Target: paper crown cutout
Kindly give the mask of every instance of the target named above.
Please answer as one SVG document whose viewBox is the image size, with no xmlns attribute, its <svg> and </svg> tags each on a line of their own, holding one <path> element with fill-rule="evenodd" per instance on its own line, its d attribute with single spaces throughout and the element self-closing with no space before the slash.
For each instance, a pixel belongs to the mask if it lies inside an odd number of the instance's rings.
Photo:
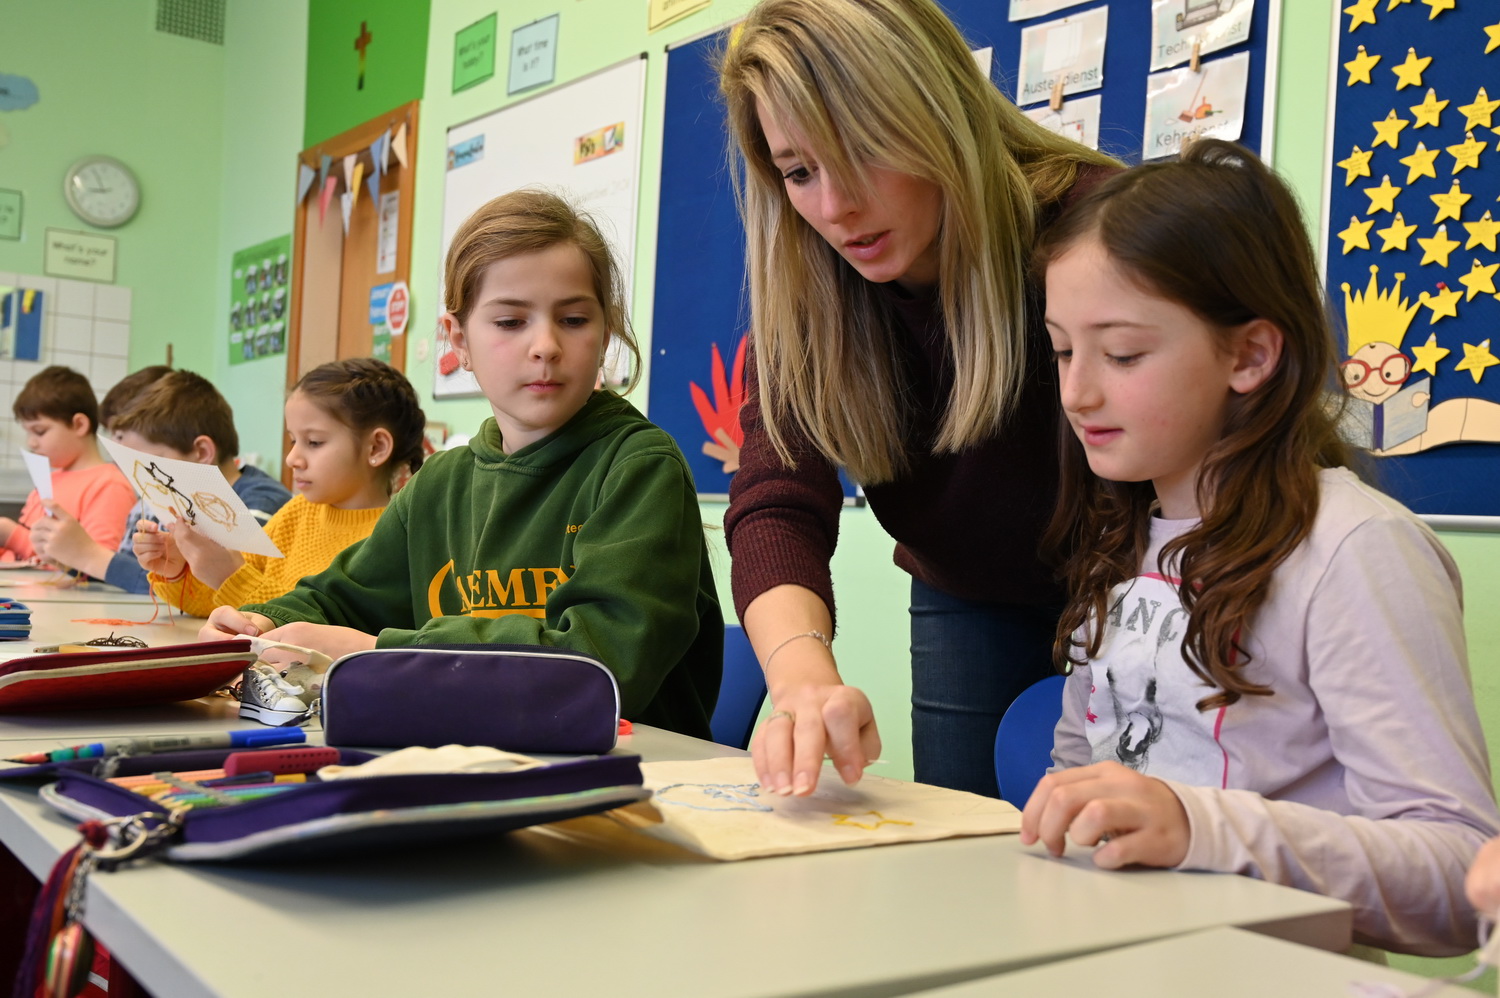
<svg viewBox="0 0 1500 998">
<path fill-rule="evenodd" d="M 1378 266 L 1371 265 L 1368 285 L 1364 291 L 1351 296 L 1349 283 L 1343 283 L 1345 322 L 1348 338 L 1348 351 L 1351 356 L 1370 343 L 1386 343 L 1399 348 L 1420 306 L 1401 298 L 1401 285 L 1406 275 L 1398 273 L 1393 287 L 1388 291 L 1381 291 L 1377 285 Z"/>
</svg>

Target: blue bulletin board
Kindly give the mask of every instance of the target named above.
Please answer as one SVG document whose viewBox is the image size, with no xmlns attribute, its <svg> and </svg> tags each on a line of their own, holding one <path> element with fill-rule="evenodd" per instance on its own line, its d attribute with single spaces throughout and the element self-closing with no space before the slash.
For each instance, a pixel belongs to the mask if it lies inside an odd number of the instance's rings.
<svg viewBox="0 0 1500 998">
<path fill-rule="evenodd" d="M 721 434 L 738 445 L 737 407 L 744 391 L 737 379 L 742 338 L 748 329 L 744 274 L 743 234 L 734 201 L 723 112 L 717 96 L 714 55 L 723 43 L 725 30 L 668 49 L 648 416 L 677 439 L 693 470 L 700 494 L 712 498 L 727 494 L 731 475 L 723 458 L 735 450 L 722 442 Z M 1010 23 L 1007 0 L 939 0 L 974 48 L 993 47 L 991 79 L 1013 100 L 1023 28 L 1102 7 L 1110 7 L 1102 89 L 1075 97 L 1101 95 L 1100 148 L 1130 163 L 1141 161 L 1152 47 L 1151 0 L 1079 3 L 1041 17 Z M 1280 0 L 1159 0 L 1175 4 L 1201 18 L 1207 8 L 1251 13 L 1250 35 L 1244 43 L 1203 56 L 1205 62 L 1244 53 L 1250 58 L 1242 141 L 1265 154 L 1268 134 L 1267 80 L 1273 79 Z M 846 496 L 855 497 L 855 486 L 846 482 Z"/>
<path fill-rule="evenodd" d="M 1344 435 L 1376 454 L 1376 482 L 1418 513 L 1439 516 L 1500 516 L 1500 256 L 1500 202 L 1500 3 L 1360 0 L 1339 5 L 1333 71 L 1330 170 L 1324 231 L 1327 287 L 1342 326 L 1345 380 L 1353 397 Z"/>
</svg>

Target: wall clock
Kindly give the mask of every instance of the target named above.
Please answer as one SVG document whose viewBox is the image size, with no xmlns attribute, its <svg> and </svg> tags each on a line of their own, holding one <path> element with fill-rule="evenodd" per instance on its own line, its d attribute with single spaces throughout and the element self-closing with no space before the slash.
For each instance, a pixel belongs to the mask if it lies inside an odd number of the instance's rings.
<svg viewBox="0 0 1500 998">
<path fill-rule="evenodd" d="M 108 156 L 89 156 L 75 163 L 67 170 L 64 180 L 64 192 L 68 205 L 79 218 L 94 227 L 111 228 L 126 224 L 136 213 L 140 204 L 140 186 L 134 174 L 123 162 Z"/>
</svg>

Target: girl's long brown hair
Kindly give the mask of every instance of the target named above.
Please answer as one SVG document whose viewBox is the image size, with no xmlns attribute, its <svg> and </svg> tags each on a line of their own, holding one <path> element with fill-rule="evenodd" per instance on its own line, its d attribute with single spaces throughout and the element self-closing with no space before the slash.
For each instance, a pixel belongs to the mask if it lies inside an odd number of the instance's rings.
<svg viewBox="0 0 1500 998">
<path fill-rule="evenodd" d="M 1201 711 L 1233 703 L 1244 695 L 1269 695 L 1272 690 L 1245 677 L 1247 629 L 1270 590 L 1275 570 L 1309 534 L 1319 506 L 1318 469 L 1348 464 L 1349 453 L 1335 429 L 1339 406 L 1336 348 L 1313 253 L 1295 197 L 1253 153 L 1233 143 L 1205 138 L 1191 145 L 1178 161 L 1140 166 L 1104 182 L 1075 204 L 1040 240 L 1035 263 L 1039 270 L 1081 241 L 1094 239 L 1143 290 L 1189 308 L 1224 338 L 1252 319 L 1270 320 L 1285 337 L 1278 367 L 1258 389 L 1233 401 L 1222 437 L 1204 458 L 1196 487 L 1201 523 L 1163 547 L 1157 563 L 1163 575 L 1176 575 L 1188 622 L 1183 648 L 1188 667 L 1217 691 L 1197 703 Z M 1062 560 L 1069 595 L 1054 645 L 1054 660 L 1061 672 L 1098 654 L 1113 587 L 1138 575 L 1148 543 L 1154 493 L 1151 482 L 1113 482 L 1091 473 L 1082 445 L 1063 422 L 1061 496 L 1044 543 Z"/>
</svg>

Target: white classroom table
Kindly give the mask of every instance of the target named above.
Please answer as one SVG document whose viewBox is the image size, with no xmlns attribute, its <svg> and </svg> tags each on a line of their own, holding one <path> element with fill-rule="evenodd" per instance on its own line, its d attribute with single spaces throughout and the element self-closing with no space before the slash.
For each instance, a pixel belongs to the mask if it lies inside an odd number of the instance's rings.
<svg viewBox="0 0 1500 998">
<path fill-rule="evenodd" d="M 1445 985 L 1434 991 L 1422 990 L 1434 984 L 1431 979 L 1360 960 L 1232 928 L 1221 928 L 1140 944 L 920 993 L 916 998 L 1071 998 L 1081 995 L 1106 995 L 1110 998 L 1161 998 L 1208 995 L 1219 998 L 1349 998 L 1362 993 L 1351 989 L 1352 983 L 1395 985 L 1392 996 L 1421 995 L 1425 998 L 1475 998 L 1476 992 L 1457 985 Z"/>
<path fill-rule="evenodd" d="M 12 566 L 0 568 L 0 599 L 13 599 L 30 605 L 47 602 L 141 603 L 149 608 L 151 604 L 150 595 L 130 593 L 109 584 L 95 581 L 80 582 L 54 570 Z"/>
<path fill-rule="evenodd" d="M 1103 872 L 1078 857 L 1058 861 L 1021 847 L 1016 836 L 993 836 L 727 863 L 704 860 L 644 837 L 614 836 L 603 846 L 543 828 L 427 850 L 292 867 L 144 863 L 91 879 L 85 921 L 143 985 L 160 998 L 362 995 L 499 994 L 625 998 L 897 995 L 1207 928 L 1239 925 L 1337 951 L 1349 946 L 1351 915 L 1345 903 L 1243 877 L 1159 871 Z M 0 784 L 0 839 L 38 876 L 77 838 L 69 824 L 41 803 L 32 787 Z M 639 726 L 620 746 L 649 760 L 700 758 L 739 753 L 711 743 Z M 0 743 L 3 756 L 56 745 L 36 732 Z"/>
</svg>

